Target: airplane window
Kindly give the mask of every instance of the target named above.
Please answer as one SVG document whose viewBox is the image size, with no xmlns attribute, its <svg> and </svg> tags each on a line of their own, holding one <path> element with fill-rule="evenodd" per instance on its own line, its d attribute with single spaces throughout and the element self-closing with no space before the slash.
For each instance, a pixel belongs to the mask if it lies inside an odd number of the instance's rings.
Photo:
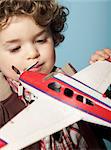
<svg viewBox="0 0 111 150">
<path fill-rule="evenodd" d="M 86 104 L 94 106 L 92 105 L 94 105 L 92 101 L 86 98 Z"/>
<path fill-rule="evenodd" d="M 74 93 L 73 92 L 71 89 L 67 88 L 65 88 L 64 93 L 65 96 L 72 97 Z"/>
<path fill-rule="evenodd" d="M 110 84 L 104 94 L 105 96 L 111 99 L 111 84 Z"/>
<path fill-rule="evenodd" d="M 60 84 L 56 82 L 53 82 L 48 84 L 48 88 L 49 88 L 57 92 L 60 92 L 61 86 Z"/>
<path fill-rule="evenodd" d="M 76 99 L 81 102 L 83 102 L 83 96 L 79 95 L 77 95 Z"/>
</svg>

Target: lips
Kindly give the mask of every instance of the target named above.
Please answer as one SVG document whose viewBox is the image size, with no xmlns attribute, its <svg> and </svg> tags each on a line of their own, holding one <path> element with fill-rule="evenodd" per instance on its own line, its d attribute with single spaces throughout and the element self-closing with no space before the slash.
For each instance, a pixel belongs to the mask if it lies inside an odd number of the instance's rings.
<svg viewBox="0 0 111 150">
<path fill-rule="evenodd" d="M 27 69 L 29 71 L 34 71 L 35 72 L 40 70 L 42 65 L 44 64 L 39 64 L 38 62 L 34 64 Z"/>
</svg>

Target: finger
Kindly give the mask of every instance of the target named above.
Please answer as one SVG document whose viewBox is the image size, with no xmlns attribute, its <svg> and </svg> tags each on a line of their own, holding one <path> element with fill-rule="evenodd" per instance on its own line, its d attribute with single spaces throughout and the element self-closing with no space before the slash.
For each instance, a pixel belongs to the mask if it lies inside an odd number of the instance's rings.
<svg viewBox="0 0 111 150">
<path fill-rule="evenodd" d="M 93 64 L 94 63 L 91 59 L 89 62 L 89 64 Z"/>
<path fill-rule="evenodd" d="M 106 52 L 104 53 L 108 55 L 111 57 L 111 49 L 106 48 L 102 51 Z"/>
<path fill-rule="evenodd" d="M 110 56 L 107 50 L 106 49 L 99 51 L 98 49 L 95 53 L 95 55 L 98 55 L 98 57 L 104 57 L 104 59 L 108 59 Z M 106 51 L 107 51 L 107 52 L 106 53 Z"/>
<path fill-rule="evenodd" d="M 105 60 L 105 59 L 104 55 L 101 55 L 95 54 L 91 56 L 91 60 L 95 62 L 95 61 L 100 60 Z"/>
</svg>

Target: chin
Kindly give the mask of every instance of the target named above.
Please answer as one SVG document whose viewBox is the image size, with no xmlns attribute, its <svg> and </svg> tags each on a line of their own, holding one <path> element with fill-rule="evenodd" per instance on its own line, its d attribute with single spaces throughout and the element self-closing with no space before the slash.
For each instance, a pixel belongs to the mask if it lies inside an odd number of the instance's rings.
<svg viewBox="0 0 111 150">
<path fill-rule="evenodd" d="M 50 68 L 51 69 L 44 68 L 46 69 L 42 69 L 38 72 L 40 73 L 49 74 L 50 73 L 52 69 Z"/>
</svg>

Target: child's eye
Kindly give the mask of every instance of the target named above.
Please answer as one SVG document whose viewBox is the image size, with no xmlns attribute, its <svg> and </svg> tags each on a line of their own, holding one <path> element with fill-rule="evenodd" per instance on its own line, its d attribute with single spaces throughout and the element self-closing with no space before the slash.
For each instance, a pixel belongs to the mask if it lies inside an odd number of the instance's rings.
<svg viewBox="0 0 111 150">
<path fill-rule="evenodd" d="M 47 39 L 46 38 L 44 39 L 37 40 L 34 42 L 38 43 L 42 43 L 41 44 L 46 42 Z"/>
<path fill-rule="evenodd" d="M 11 52 L 15 52 L 19 51 L 21 47 L 19 46 L 14 48 L 13 48 L 9 51 Z"/>
</svg>

